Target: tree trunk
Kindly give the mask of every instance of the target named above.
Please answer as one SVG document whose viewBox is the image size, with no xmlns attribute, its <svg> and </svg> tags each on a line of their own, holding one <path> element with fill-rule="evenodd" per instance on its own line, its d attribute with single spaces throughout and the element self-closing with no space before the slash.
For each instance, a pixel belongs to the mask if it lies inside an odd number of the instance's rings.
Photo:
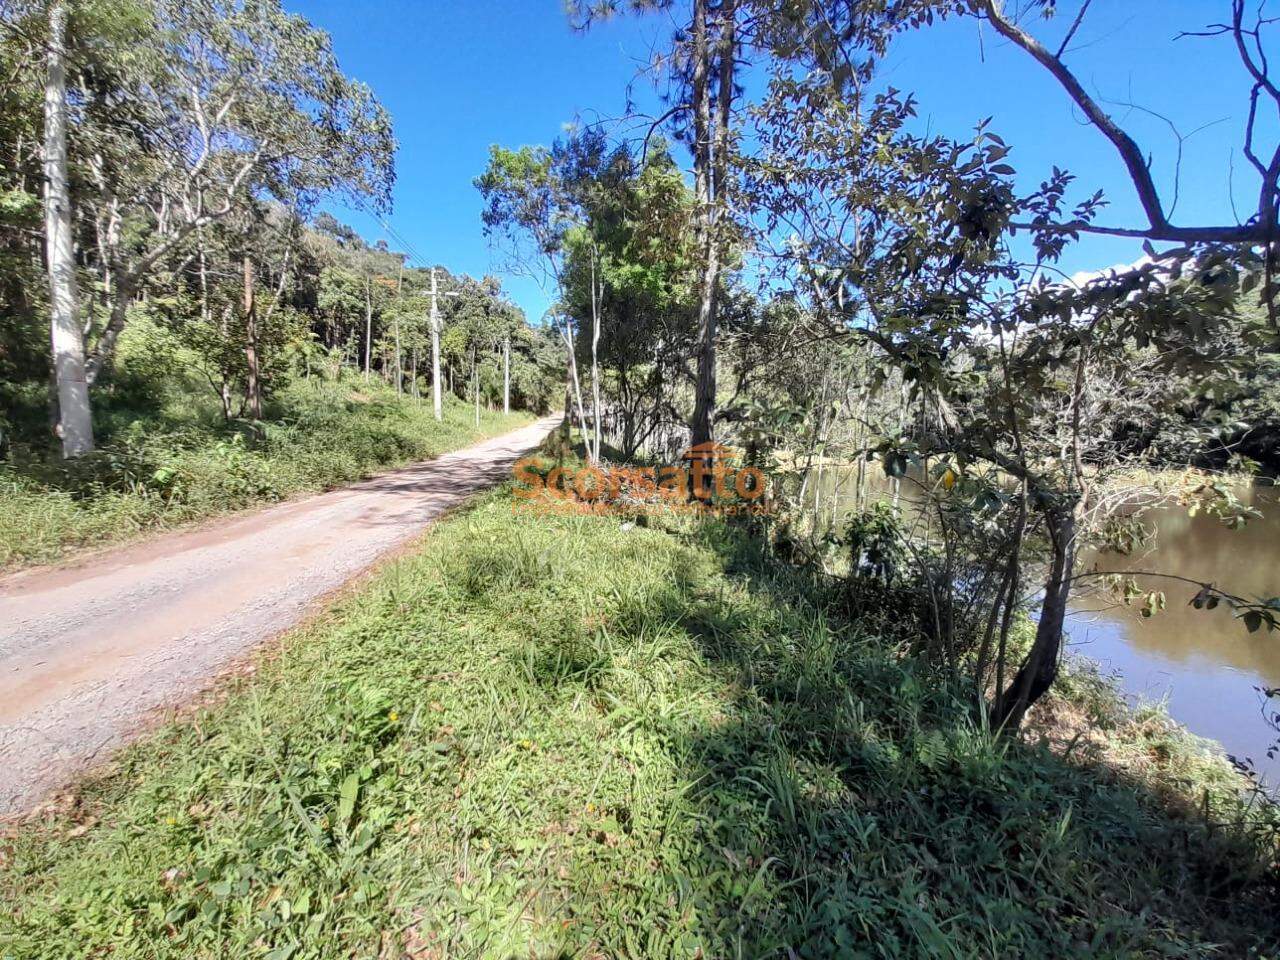
<svg viewBox="0 0 1280 960">
<path fill-rule="evenodd" d="M 600 375 L 598 359 L 598 345 L 600 337 L 600 301 L 602 292 L 597 286 L 596 253 L 593 247 L 591 270 L 591 296 L 593 327 L 592 334 L 592 376 L 594 444 L 591 460 L 599 461 L 601 446 L 601 427 L 602 409 Z"/>
<path fill-rule="evenodd" d="M 259 366 L 259 352 L 253 263 L 251 257 L 246 254 L 243 259 L 244 304 L 246 331 L 245 351 L 246 361 L 246 397 L 249 413 L 254 420 L 260 420 L 262 416 L 262 399 Z"/>
<path fill-rule="evenodd" d="M 67 122 L 65 55 L 67 8 L 63 0 L 52 0 L 49 6 L 49 37 L 44 104 L 44 149 L 46 250 L 50 297 L 50 322 L 51 348 L 58 409 L 58 429 L 64 457 L 74 458 L 94 450 L 94 442 L 83 336 L 78 317 L 79 308 L 75 268 L 66 140 Z"/>
<path fill-rule="evenodd" d="M 572 353 L 566 350 L 566 386 L 564 406 L 565 441 L 568 444 L 572 421 L 572 394 L 573 372 L 573 360 Z"/>
<path fill-rule="evenodd" d="M 478 429 L 480 423 L 480 410 L 479 389 L 478 362 L 477 351 L 473 344 L 472 351 L 472 369 L 473 391 L 475 418 L 475 424 Z"/>
<path fill-rule="evenodd" d="M 111 309 L 107 324 L 95 345 L 94 349 L 85 366 L 87 383 L 91 387 L 95 384 L 100 376 L 113 361 L 115 346 L 126 324 L 128 307 L 133 300 L 135 278 L 120 272 L 115 278 L 111 293 Z"/>
<path fill-rule="evenodd" d="M 1042 606 L 1034 642 L 1023 663 L 1006 690 L 999 692 L 990 712 L 990 726 L 995 729 L 1011 732 L 1019 728 L 1029 708 L 1049 690 L 1057 676 L 1063 632 L 1076 556 L 1076 529 L 1079 510 L 1079 505 L 1068 512 L 1051 512 L 1046 518 L 1053 556 L 1046 581 Z"/>
<path fill-rule="evenodd" d="M 566 316 L 564 333 L 568 354 L 568 367 L 573 394 L 577 409 L 580 427 L 584 435 L 584 445 L 589 458 L 591 460 L 590 443 L 586 433 L 586 419 L 581 387 L 576 360 L 576 352 L 574 348 L 574 342 L 573 331 L 568 318 Z"/>
<path fill-rule="evenodd" d="M 395 364 L 395 384 L 397 395 L 400 395 L 403 391 L 403 371 L 401 359 L 401 344 L 398 314 L 394 321 L 394 342 Z"/>
<path fill-rule="evenodd" d="M 224 360 L 220 364 L 220 372 L 219 395 L 224 421 L 229 421 L 231 417 L 231 380 L 232 372 Z M 223 343 L 228 342 L 229 338 L 228 322 L 231 309 L 229 305 L 224 310 L 220 321 L 219 330 Z"/>
<path fill-rule="evenodd" d="M 718 266 L 716 259 L 713 224 L 713 199 L 711 151 L 710 52 L 707 0 L 694 0 L 692 31 L 693 44 L 692 89 L 694 128 L 693 152 L 695 180 L 695 197 L 698 208 L 700 238 L 704 262 L 700 283 L 697 327 L 698 357 L 694 413 L 690 426 L 692 446 L 696 446 L 713 440 L 715 390 L 714 349 L 715 323 L 715 289 Z"/>
<path fill-rule="evenodd" d="M 203 231 L 197 231 L 198 260 L 201 306 L 201 321 L 207 325 L 212 325 L 212 309 L 209 299 L 208 266 L 205 240 Z M 221 410 L 224 421 L 230 420 L 230 372 L 226 363 L 219 358 L 218 367 L 219 380 L 215 386 L 219 395 Z M 227 317 L 224 313 L 220 322 L 219 331 L 224 342 L 227 335 Z"/>
<path fill-rule="evenodd" d="M 722 257 L 721 250 L 720 221 L 725 210 L 728 167 L 729 129 L 733 96 L 736 47 L 736 0 L 722 0 L 719 11 L 720 21 L 716 55 L 712 51 L 708 31 L 708 14 L 706 0 L 694 0 L 694 53 L 693 82 L 695 125 L 695 186 L 701 211 L 703 262 L 698 314 L 698 359 L 694 412 L 691 426 L 691 444 L 695 446 L 714 440 L 716 393 L 716 344 L 719 279 Z M 716 96 L 714 118 L 711 107 L 710 79 L 712 60 L 717 58 L 719 70 L 719 88 Z"/>
</svg>

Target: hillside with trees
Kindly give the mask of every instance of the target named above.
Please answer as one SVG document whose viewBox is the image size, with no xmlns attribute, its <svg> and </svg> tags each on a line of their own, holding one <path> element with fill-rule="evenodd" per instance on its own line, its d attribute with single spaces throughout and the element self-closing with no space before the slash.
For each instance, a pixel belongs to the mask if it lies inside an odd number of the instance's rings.
<svg viewBox="0 0 1280 960">
<path fill-rule="evenodd" d="M 0 536 L 0 565 L 52 559 L 67 548 L 131 536 L 144 529 L 339 483 L 492 431 L 511 410 L 546 411 L 561 365 L 493 278 L 473 279 L 362 238 L 321 206 L 339 201 L 386 213 L 395 176 L 392 122 L 370 89 L 341 73 L 327 36 L 278 6 L 214 3 L 20 4 L 7 11 L 0 48 L 7 83 L 0 118 L 4 154 L 0 240 L 4 252 L 0 294 L 0 477 L 12 505 Z"/>
</svg>

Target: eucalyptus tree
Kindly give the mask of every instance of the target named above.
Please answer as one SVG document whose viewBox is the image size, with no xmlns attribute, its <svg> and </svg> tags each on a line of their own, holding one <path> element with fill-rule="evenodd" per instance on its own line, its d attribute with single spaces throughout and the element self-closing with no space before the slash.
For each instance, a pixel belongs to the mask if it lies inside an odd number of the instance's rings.
<svg viewBox="0 0 1280 960">
<path fill-rule="evenodd" d="M 567 353 L 570 388 L 585 432 L 588 420 L 577 358 L 575 320 L 563 307 L 567 282 L 566 271 L 571 249 L 585 243 L 593 264 L 598 260 L 587 229 L 589 218 L 588 206 L 609 164 L 608 146 L 600 130 L 577 130 L 549 148 L 528 146 L 513 150 L 494 145 L 491 149 L 488 168 L 474 181 L 486 204 L 482 216 L 485 233 L 491 240 L 505 243 L 509 266 L 534 279 L 555 297 L 554 313 L 559 319 Z M 601 412 L 598 400 L 593 407 L 594 429 L 587 435 L 588 455 L 593 460 L 600 458 L 598 442 Z M 599 339 L 599 276 L 592 279 L 593 346 Z M 599 384 L 598 364 L 593 362 L 592 383 Z"/>
<path fill-rule="evenodd" d="M 485 386 L 481 376 L 481 367 L 502 353 L 503 345 L 511 334 L 511 325 L 516 316 L 512 306 L 502 295 L 500 282 L 496 278 L 486 277 L 480 280 L 464 275 L 449 276 L 446 272 L 442 277 L 438 292 L 447 295 L 440 298 L 441 332 L 440 350 L 445 360 L 451 386 L 456 394 L 465 399 L 469 393 L 478 423 L 482 390 Z M 466 379 L 466 385 L 453 375 L 455 368 Z M 493 364 L 494 372 L 499 370 L 500 362 Z"/>
<path fill-rule="evenodd" d="M 175 274 L 196 258 L 194 234 L 257 199 L 271 198 L 301 208 L 322 194 L 342 193 L 383 205 L 389 197 L 394 144 L 387 115 L 367 87 L 341 74 L 327 36 L 274 2 L 137 0 L 108 18 L 74 17 L 67 23 L 62 2 L 50 5 L 50 26 L 66 33 L 44 44 L 51 57 L 46 99 L 51 143 L 44 153 L 56 165 L 58 131 L 65 115 L 69 182 L 78 187 L 66 202 L 60 196 L 56 171 L 49 209 L 62 211 L 99 263 L 110 302 L 109 314 L 89 347 L 84 344 L 83 323 L 66 322 L 80 311 L 73 289 L 61 282 L 53 321 L 60 327 L 53 363 L 68 401 L 60 412 L 63 435 L 75 438 L 65 451 L 73 456 L 93 446 L 88 404 L 75 399 L 78 353 L 85 355 L 83 381 L 91 386 L 106 369 L 134 298 L 163 260 Z M 68 245 L 56 216 L 48 234 L 62 252 Z M 110 42 L 95 42 L 95 34 L 110 28 Z"/>
<path fill-rule="evenodd" d="M 75 458 L 94 449 L 83 339 L 80 327 L 67 152 L 66 39 L 68 8 L 63 0 L 52 0 L 48 12 L 48 46 L 44 104 L 45 233 L 50 294 L 51 345 L 60 419 L 59 428 L 64 455 Z"/>
<path fill-rule="evenodd" d="M 692 194 L 664 144 L 655 144 L 640 158 L 624 145 L 612 150 L 607 161 L 581 189 L 584 221 L 567 235 L 562 307 L 575 321 L 582 352 L 592 355 L 592 384 L 608 402 L 611 421 L 620 421 L 619 444 L 626 459 L 664 422 L 689 422 L 688 408 L 682 409 L 694 383 L 687 364 L 696 354 L 695 332 L 698 273 L 698 253 Z"/>
<path fill-rule="evenodd" d="M 360 367 L 360 342 L 359 333 L 364 306 L 364 292 L 361 278 L 343 262 L 332 262 L 322 265 L 318 278 L 317 307 L 327 345 L 331 351 L 336 351 L 341 360 Z"/>
<path fill-rule="evenodd" d="M 739 69 L 753 40 L 754 24 L 763 16 L 789 16 L 785 4 L 777 10 L 757 10 L 756 0 L 690 0 L 686 5 L 664 0 L 571 0 L 568 6 L 572 23 L 584 30 L 598 19 L 611 16 L 625 8 L 638 15 L 660 9 L 678 23 L 669 48 L 655 59 L 655 66 L 672 91 L 668 110 L 652 124 L 651 133 L 664 124 L 670 125 L 677 139 L 686 144 L 691 154 L 698 229 L 700 279 L 697 302 L 697 344 L 694 404 L 689 426 L 692 444 L 703 444 L 714 439 L 717 401 L 717 328 L 720 302 L 734 238 L 734 168 L 732 160 L 738 135 Z"/>
</svg>

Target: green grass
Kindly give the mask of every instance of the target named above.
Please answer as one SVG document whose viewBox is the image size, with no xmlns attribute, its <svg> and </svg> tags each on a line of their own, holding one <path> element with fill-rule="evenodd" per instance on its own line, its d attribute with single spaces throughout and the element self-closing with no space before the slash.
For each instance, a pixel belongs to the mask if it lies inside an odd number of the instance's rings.
<svg viewBox="0 0 1280 960">
<path fill-rule="evenodd" d="M 435 530 L 419 552 L 389 564 L 313 626 L 287 636 L 226 695 L 126 752 L 111 775 L 85 786 L 76 803 L 16 827 L 0 849 L 0 957 L 205 957 L 631 958 L 690 957 L 1217 957 L 1272 956 L 1280 929 L 1266 849 L 1239 826 L 1205 826 L 1200 791 L 1208 791 L 1211 821 L 1231 820 L 1236 811 L 1228 772 L 1187 748 L 1155 755 L 1138 776 L 1105 766 L 1106 755 L 995 741 L 973 723 L 961 689 L 836 618 L 798 571 L 771 566 L 733 529 L 673 520 L 632 527 L 613 517 L 517 517 L 498 494 Z M 1118 752 L 1142 750 L 1150 723 L 1113 715 L 1104 735 Z M 1086 678 L 1080 696 L 1103 696 Z"/>
<path fill-rule="evenodd" d="M 231 511 L 357 480 L 382 469 L 438 455 L 529 422 L 529 414 L 503 415 L 482 410 L 478 429 L 471 406 L 450 398 L 442 422 L 435 421 L 430 404 L 402 397 L 383 384 L 353 376 L 340 382 L 298 380 L 274 398 L 263 424 L 224 424 L 208 396 L 180 389 L 148 408 L 104 401 L 97 424 L 104 441 L 96 454 L 69 464 L 19 448 L 9 463 L 0 463 L 0 570 L 56 560 L 77 549 L 120 542 L 152 530 L 190 523 Z"/>
</svg>

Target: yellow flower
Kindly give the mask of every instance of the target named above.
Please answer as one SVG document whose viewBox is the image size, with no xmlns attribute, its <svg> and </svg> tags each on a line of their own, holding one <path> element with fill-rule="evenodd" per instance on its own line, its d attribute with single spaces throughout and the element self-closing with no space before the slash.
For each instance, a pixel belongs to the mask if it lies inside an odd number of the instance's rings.
<svg viewBox="0 0 1280 960">
<path fill-rule="evenodd" d="M 391 723 L 395 723 L 398 722 L 399 716 L 398 711 L 393 710 L 388 714 L 388 718 Z"/>
<path fill-rule="evenodd" d="M 176 825 L 177 822 L 175 817 L 171 816 L 166 818 L 167 824 L 171 826 Z"/>
</svg>

